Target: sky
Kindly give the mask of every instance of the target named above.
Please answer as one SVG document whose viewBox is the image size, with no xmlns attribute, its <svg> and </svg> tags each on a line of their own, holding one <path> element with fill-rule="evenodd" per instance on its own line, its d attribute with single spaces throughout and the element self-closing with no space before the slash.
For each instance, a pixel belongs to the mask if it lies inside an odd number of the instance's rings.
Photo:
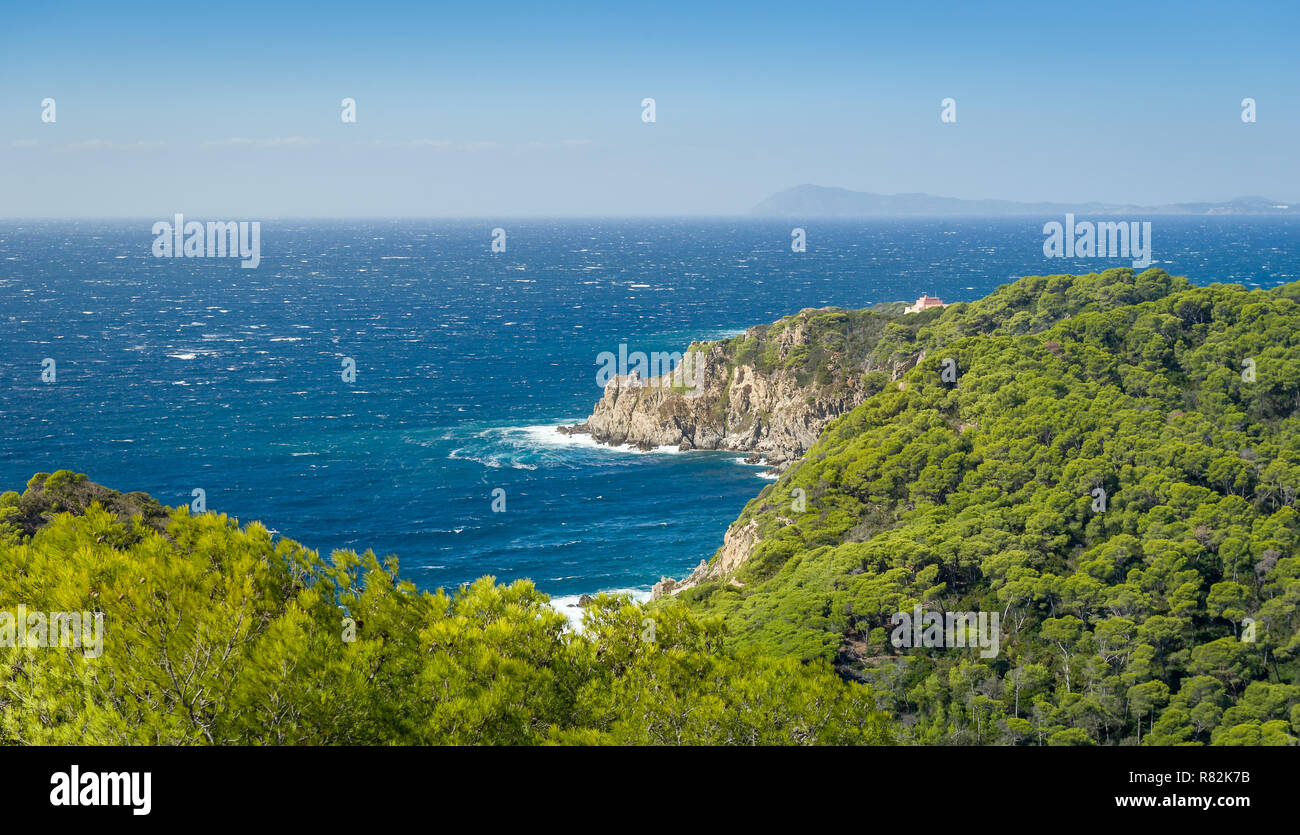
<svg viewBox="0 0 1300 835">
<path fill-rule="evenodd" d="M 852 3 L 572 3 L 252 3 L 7 3 L 0 28 L 0 217 L 380 217 L 662 216 L 742 214 L 773 192 L 805 182 L 882 193 L 923 192 L 950 197 L 1151 204 L 1257 196 L 1300 202 L 1300 2 Z M 1241 100 L 1255 98 L 1257 122 L 1243 123 Z M 356 100 L 356 123 L 341 120 L 343 98 Z M 956 101 L 956 122 L 940 120 L 944 98 Z M 55 122 L 41 121 L 46 97 L 55 99 Z M 646 97 L 655 99 L 655 122 L 642 121 Z"/>
</svg>

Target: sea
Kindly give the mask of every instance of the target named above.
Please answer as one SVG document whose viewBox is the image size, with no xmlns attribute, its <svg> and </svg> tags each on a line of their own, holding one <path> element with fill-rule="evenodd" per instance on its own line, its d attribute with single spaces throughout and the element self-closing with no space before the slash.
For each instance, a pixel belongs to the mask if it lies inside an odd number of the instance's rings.
<svg viewBox="0 0 1300 835">
<path fill-rule="evenodd" d="M 619 590 L 642 598 L 661 576 L 681 577 L 718 548 L 729 523 L 769 483 L 766 471 L 734 453 L 614 448 L 557 433 L 556 425 L 583 421 L 601 395 L 598 356 L 604 351 L 683 351 L 692 340 L 717 340 L 808 307 L 859 307 L 935 294 L 946 302 L 974 300 L 1023 275 L 1097 271 L 1131 264 L 1131 258 L 1048 259 L 1042 249 L 1046 217 L 783 221 L 751 218 L 261 221 L 261 264 L 245 270 L 237 258 L 159 258 L 152 253 L 154 220 L 0 220 L 0 490 L 22 490 L 32 474 L 70 468 L 119 491 L 146 491 L 170 506 L 195 502 L 320 550 L 348 549 L 398 557 L 401 575 L 423 588 L 453 588 L 488 574 L 503 582 L 527 578 L 565 609 L 582 593 Z M 1201 284 L 1227 282 L 1266 288 L 1300 279 L 1300 217 L 1156 217 L 1152 264 Z M 793 227 L 805 229 L 806 252 L 791 251 Z"/>
</svg>

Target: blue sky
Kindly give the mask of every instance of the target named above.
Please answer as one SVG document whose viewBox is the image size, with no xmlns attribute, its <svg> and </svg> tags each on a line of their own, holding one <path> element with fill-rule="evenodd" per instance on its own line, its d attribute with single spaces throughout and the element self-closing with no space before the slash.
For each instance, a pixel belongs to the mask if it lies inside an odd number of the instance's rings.
<svg viewBox="0 0 1300 835">
<path fill-rule="evenodd" d="M 807 182 L 887 193 L 913 191 L 968 198 L 1156 203 L 1253 195 L 1300 201 L 1300 57 L 1300 3 L 1001 3 L 991 10 L 978 3 L 719 4 L 662 2 L 635 9 L 612 3 L 442 5 L 438 3 L 221 4 L 53 3 L 10 5 L 0 40 L 0 216 L 342 216 L 455 216 L 739 214 L 774 191 Z M 941 99 L 957 99 L 957 124 L 939 121 Z M 357 99 L 357 124 L 340 121 L 340 100 Z M 1258 122 L 1242 124 L 1240 100 L 1257 100 Z M 57 100 L 57 122 L 41 123 L 41 99 Z M 640 121 L 642 98 L 656 98 L 657 122 Z"/>
</svg>

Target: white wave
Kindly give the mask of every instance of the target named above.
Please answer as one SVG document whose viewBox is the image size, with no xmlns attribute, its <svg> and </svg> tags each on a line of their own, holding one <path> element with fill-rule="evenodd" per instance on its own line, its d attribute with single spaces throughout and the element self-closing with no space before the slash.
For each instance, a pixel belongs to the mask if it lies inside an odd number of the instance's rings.
<svg viewBox="0 0 1300 835">
<path fill-rule="evenodd" d="M 635 454 L 677 454 L 682 452 L 678 446 L 668 445 L 655 447 L 647 451 L 630 444 L 612 445 L 596 441 L 589 433 L 571 434 L 558 432 L 558 426 L 570 424 L 550 424 L 514 427 L 508 427 L 503 431 L 520 433 L 532 443 L 544 447 L 574 447 L 609 452 L 619 452 Z"/>
<path fill-rule="evenodd" d="M 550 606 L 563 615 L 568 619 L 570 628 L 576 632 L 582 632 L 582 618 L 584 609 L 577 604 L 582 594 L 552 596 L 550 600 Z M 646 588 L 621 588 L 590 593 L 593 597 L 597 594 L 603 593 L 611 595 L 630 595 L 635 602 L 644 603 L 650 599 L 651 590 Z"/>
<path fill-rule="evenodd" d="M 529 464 L 522 462 L 509 460 L 499 457 L 494 457 L 487 455 L 476 455 L 467 453 L 464 448 L 453 449 L 447 456 L 452 460 L 464 460 L 473 462 L 492 469 L 511 468 L 511 469 L 536 470 L 538 465 Z"/>
</svg>

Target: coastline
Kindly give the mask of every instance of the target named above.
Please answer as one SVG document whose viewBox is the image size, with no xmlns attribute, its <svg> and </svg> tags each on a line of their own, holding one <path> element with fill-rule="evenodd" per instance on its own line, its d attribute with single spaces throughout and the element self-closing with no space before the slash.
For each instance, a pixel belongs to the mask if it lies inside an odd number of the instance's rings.
<svg viewBox="0 0 1300 835">
<path fill-rule="evenodd" d="M 576 633 L 582 633 L 582 621 L 586 606 L 597 596 L 603 594 L 611 596 L 629 595 L 634 602 L 643 603 L 651 600 L 652 590 L 647 588 L 617 588 L 597 591 L 593 593 L 554 595 L 550 595 L 550 606 L 569 620 L 569 629 Z"/>
</svg>

